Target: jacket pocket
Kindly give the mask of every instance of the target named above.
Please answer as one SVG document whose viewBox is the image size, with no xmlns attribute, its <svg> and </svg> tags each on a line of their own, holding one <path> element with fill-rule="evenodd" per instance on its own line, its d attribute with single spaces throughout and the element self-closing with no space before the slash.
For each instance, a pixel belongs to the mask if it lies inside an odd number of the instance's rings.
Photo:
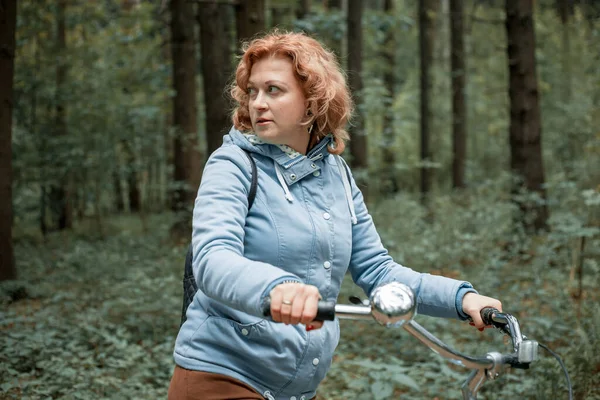
<svg viewBox="0 0 600 400">
<path fill-rule="evenodd" d="M 197 331 L 192 339 L 192 346 L 196 348 L 195 354 L 203 354 L 202 358 L 243 375 L 265 387 L 276 391 L 290 379 L 294 376 L 297 368 L 298 356 L 303 354 L 305 336 L 299 331 L 300 327 L 275 323 L 264 320 L 251 324 L 242 324 L 226 318 L 209 316 L 201 328 Z"/>
<path fill-rule="evenodd" d="M 202 295 L 196 296 L 202 309 L 210 316 L 217 318 L 220 318 L 234 322 L 241 325 L 253 325 L 259 323 L 265 319 L 263 318 L 254 316 L 239 310 L 229 307 L 218 301 L 212 299 L 202 293 Z"/>
</svg>

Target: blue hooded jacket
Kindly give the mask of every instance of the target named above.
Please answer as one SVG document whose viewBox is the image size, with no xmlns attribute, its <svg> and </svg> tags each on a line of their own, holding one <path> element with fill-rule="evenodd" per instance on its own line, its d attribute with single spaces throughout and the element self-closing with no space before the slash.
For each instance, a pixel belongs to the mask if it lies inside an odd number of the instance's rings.
<svg viewBox="0 0 600 400">
<path fill-rule="evenodd" d="M 332 155 L 327 150 L 333 139 L 328 135 L 306 155 L 285 153 L 277 145 L 252 143 L 241 133 L 233 128 L 224 138 L 224 144 L 212 154 L 206 164 L 194 208 L 192 241 L 194 275 L 199 289 L 187 311 L 187 319 L 180 329 L 174 351 L 175 362 L 183 368 L 228 375 L 251 386 L 268 399 L 311 399 L 330 366 L 340 335 L 338 321 L 327 321 L 321 329 L 307 332 L 304 326 L 276 323 L 261 316 L 261 302 L 274 286 L 288 280 L 297 281 L 316 286 L 324 300 L 337 300 L 343 278 L 348 270 L 354 281 L 368 296 L 375 287 L 391 281 L 403 282 L 411 287 L 417 295 L 417 311 L 421 314 L 465 319 L 461 307 L 463 294 L 474 290 L 468 282 L 416 272 L 393 261 L 383 246 L 361 194 L 341 157 Z M 251 180 L 251 164 L 242 149 L 250 151 L 256 160 L 258 187 L 254 204 L 248 212 L 248 196 Z"/>
</svg>

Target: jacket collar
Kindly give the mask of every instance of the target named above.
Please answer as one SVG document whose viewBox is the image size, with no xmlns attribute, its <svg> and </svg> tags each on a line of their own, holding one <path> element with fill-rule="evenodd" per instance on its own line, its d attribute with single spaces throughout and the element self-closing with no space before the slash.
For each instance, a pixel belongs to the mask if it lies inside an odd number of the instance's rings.
<svg viewBox="0 0 600 400">
<path fill-rule="evenodd" d="M 224 143 L 229 140 L 243 149 L 255 153 L 271 158 L 275 163 L 283 169 L 283 177 L 288 185 L 292 185 L 312 173 L 321 169 L 320 165 L 317 161 L 322 160 L 329 155 L 328 146 L 332 143 L 333 139 L 331 134 L 325 136 L 306 156 L 299 153 L 286 152 L 276 145 L 266 143 L 262 144 L 253 144 L 239 131 L 232 127 L 228 134 L 224 138 Z"/>
</svg>

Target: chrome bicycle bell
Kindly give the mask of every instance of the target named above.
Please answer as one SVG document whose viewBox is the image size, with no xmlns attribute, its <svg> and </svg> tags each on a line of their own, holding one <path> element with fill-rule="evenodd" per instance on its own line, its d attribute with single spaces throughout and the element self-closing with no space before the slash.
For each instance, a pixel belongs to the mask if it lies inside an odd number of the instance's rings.
<svg viewBox="0 0 600 400">
<path fill-rule="evenodd" d="M 370 300 L 372 308 L 372 314 L 375 320 L 382 325 L 389 326 L 400 326 L 414 317 L 416 308 L 415 296 L 413 290 L 408 286 L 399 282 L 392 282 L 378 287 L 371 293 Z"/>
</svg>

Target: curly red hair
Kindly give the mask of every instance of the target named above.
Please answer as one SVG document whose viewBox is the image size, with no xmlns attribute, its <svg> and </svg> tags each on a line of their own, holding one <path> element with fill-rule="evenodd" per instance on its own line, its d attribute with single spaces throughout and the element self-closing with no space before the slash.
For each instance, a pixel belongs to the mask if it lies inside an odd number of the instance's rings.
<svg viewBox="0 0 600 400">
<path fill-rule="evenodd" d="M 296 77 L 302 88 L 311 112 L 314 116 L 309 148 L 313 146 L 329 133 L 333 135 L 335 146 L 328 149 L 331 154 L 341 154 L 345 148 L 345 142 L 350 139 L 345 127 L 352 113 L 353 106 L 352 101 L 346 82 L 346 78 L 333 53 L 316 40 L 302 33 L 294 33 L 274 31 L 243 45 L 243 54 L 236 70 L 235 82 L 232 86 L 230 93 L 237 104 L 233 113 L 232 119 L 234 127 L 241 131 L 248 131 L 252 129 L 249 111 L 247 87 L 252 67 L 259 59 L 271 56 L 284 56 L 290 59 L 294 67 Z"/>
</svg>

